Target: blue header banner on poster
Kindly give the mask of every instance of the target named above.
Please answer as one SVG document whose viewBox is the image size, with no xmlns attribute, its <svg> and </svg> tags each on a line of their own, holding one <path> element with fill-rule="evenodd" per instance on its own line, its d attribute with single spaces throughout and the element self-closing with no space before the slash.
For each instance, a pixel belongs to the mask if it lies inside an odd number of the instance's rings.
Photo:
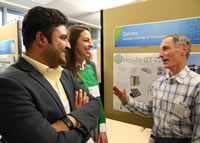
<svg viewBox="0 0 200 143">
<path fill-rule="evenodd" d="M 93 46 L 92 49 L 96 49 L 100 48 L 100 42 L 99 41 L 96 41 L 92 42 Z"/>
<path fill-rule="evenodd" d="M 133 25 L 120 27 L 116 27 L 114 30 L 114 47 L 127 47 L 146 46 L 159 46 L 164 37 L 167 35 L 177 33 L 175 34 L 180 34 L 185 36 L 192 40 L 192 44 L 200 44 L 200 17 L 195 17 L 197 18 L 192 18 L 176 20 L 169 21 L 157 22 L 142 24 Z"/>
<path fill-rule="evenodd" d="M 0 54 L 15 54 L 16 52 L 16 47 L 15 43 L 16 45 L 15 40 L 7 40 L 5 41 L 0 41 Z"/>
</svg>

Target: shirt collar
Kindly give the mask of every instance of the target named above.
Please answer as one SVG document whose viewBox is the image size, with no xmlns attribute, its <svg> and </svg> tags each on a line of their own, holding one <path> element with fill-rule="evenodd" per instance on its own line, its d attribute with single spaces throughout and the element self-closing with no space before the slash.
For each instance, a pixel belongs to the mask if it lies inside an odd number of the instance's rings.
<svg viewBox="0 0 200 143">
<path fill-rule="evenodd" d="M 83 71 L 87 66 L 85 59 L 82 63 L 82 65 L 80 65 L 80 70 L 82 70 Z"/>
<path fill-rule="evenodd" d="M 22 54 L 22 57 L 37 69 L 41 74 L 45 76 L 46 75 L 50 77 L 51 78 L 55 78 L 53 79 L 57 78 L 55 79 L 60 79 L 63 68 L 60 66 L 59 66 L 56 68 L 51 68 L 43 64 L 32 58 L 27 56 L 28 55 Z"/>
<path fill-rule="evenodd" d="M 183 83 L 185 77 L 186 77 L 190 70 L 188 66 L 185 66 L 181 71 L 172 77 L 169 76 L 169 70 L 165 75 L 164 80 L 174 80 L 180 83 Z"/>
</svg>

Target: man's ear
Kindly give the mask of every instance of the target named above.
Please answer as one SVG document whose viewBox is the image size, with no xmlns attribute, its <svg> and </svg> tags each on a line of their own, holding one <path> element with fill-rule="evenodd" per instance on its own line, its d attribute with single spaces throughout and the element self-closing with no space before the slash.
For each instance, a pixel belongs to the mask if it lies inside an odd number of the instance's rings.
<svg viewBox="0 0 200 143">
<path fill-rule="evenodd" d="M 46 44 L 47 40 L 46 36 L 41 32 L 37 32 L 36 35 L 36 43 L 40 46 L 42 47 Z"/>
<path fill-rule="evenodd" d="M 188 46 L 183 46 L 183 49 L 182 54 L 185 55 L 186 55 L 189 49 L 188 50 Z"/>
</svg>

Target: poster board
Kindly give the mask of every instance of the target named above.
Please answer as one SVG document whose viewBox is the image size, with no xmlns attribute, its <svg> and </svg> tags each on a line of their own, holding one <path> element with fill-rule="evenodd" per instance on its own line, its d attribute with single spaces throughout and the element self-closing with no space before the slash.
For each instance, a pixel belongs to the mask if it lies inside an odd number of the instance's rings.
<svg viewBox="0 0 200 143">
<path fill-rule="evenodd" d="M 101 82 L 101 44 L 99 40 L 92 40 L 93 46 L 91 49 L 92 60 L 95 64 L 96 68 L 97 80 L 100 84 Z"/>
<path fill-rule="evenodd" d="M 3 26 L 1 27 L 0 28 L 0 41 L 2 45 L 1 49 L 0 48 L 0 56 L 4 56 L 9 55 L 11 57 L 13 57 L 13 61 L 14 63 L 21 52 L 21 30 L 20 32 L 21 22 L 19 21 L 17 21 Z M 3 48 L 5 48 L 6 45 L 8 47 L 6 47 L 7 49 L 2 49 Z M 11 50 L 9 53 L 9 46 Z"/>
<path fill-rule="evenodd" d="M 107 118 L 109 118 L 145 127 L 151 127 L 154 121 L 150 118 L 142 117 L 133 113 L 123 112 L 113 109 L 113 93 L 112 89 L 113 83 L 113 54 L 122 53 L 159 53 L 159 46 L 146 46 L 126 47 L 114 48 L 114 27 L 121 26 L 137 24 L 147 23 L 163 21 L 181 19 L 189 18 L 194 17 L 199 17 L 200 13 L 199 9 L 200 1 L 198 0 L 190 0 L 192 1 L 184 0 L 167 0 L 169 1 L 163 0 L 147 0 L 145 1 L 131 4 L 114 8 L 108 9 L 103 11 L 103 51 L 104 57 L 103 62 L 104 68 L 103 66 L 104 72 L 104 104 L 105 114 Z M 200 45 L 193 45 L 192 52 L 200 52 Z"/>
</svg>

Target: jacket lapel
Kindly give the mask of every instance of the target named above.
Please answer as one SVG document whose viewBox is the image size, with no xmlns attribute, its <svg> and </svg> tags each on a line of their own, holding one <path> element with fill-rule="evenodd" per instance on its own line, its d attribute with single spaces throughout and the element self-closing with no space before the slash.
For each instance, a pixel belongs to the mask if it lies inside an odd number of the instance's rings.
<svg viewBox="0 0 200 143">
<path fill-rule="evenodd" d="M 44 77 L 41 73 L 37 71 L 34 67 L 23 58 L 21 57 L 19 57 L 16 63 L 16 65 L 17 65 L 22 69 L 27 72 L 29 72 L 29 75 L 41 85 L 45 89 L 48 91 L 50 96 L 54 99 L 56 103 L 63 113 L 65 113 L 65 111 L 63 105 L 60 100 L 56 92 L 51 85 Z"/>
<path fill-rule="evenodd" d="M 70 86 L 69 78 L 68 80 L 66 77 L 65 75 L 64 77 L 64 72 L 62 72 L 61 77 L 61 82 L 65 91 L 66 94 L 69 101 L 70 108 L 71 112 L 74 108 L 74 100 L 72 99 L 73 97 L 72 98 L 73 94 L 75 97 L 75 93 L 71 93 L 72 90 L 68 90 L 73 87 Z"/>
</svg>

